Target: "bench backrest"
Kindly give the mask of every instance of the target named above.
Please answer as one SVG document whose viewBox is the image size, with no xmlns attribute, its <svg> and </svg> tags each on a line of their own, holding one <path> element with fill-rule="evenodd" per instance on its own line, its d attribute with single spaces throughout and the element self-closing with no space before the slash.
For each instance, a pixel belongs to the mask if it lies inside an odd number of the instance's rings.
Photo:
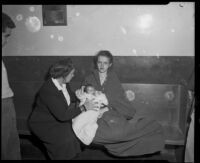
<svg viewBox="0 0 200 163">
<path fill-rule="evenodd" d="M 139 113 L 153 118 L 159 122 L 164 128 L 167 141 L 170 145 L 170 142 L 179 145 L 184 143 L 184 141 L 186 130 L 186 124 L 188 112 L 187 103 L 187 92 L 185 88 L 180 85 L 164 84 L 143 84 L 123 83 L 122 85 L 129 99 L 133 106 Z M 180 142 L 175 142 L 175 140 L 178 141 Z"/>
</svg>

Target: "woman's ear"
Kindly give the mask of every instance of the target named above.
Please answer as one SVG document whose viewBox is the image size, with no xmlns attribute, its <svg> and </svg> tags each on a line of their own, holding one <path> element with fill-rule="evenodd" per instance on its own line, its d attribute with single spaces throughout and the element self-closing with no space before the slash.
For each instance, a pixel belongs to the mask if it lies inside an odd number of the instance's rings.
<svg viewBox="0 0 200 163">
<path fill-rule="evenodd" d="M 110 63 L 109 66 L 110 68 L 112 65 L 112 63 Z"/>
</svg>

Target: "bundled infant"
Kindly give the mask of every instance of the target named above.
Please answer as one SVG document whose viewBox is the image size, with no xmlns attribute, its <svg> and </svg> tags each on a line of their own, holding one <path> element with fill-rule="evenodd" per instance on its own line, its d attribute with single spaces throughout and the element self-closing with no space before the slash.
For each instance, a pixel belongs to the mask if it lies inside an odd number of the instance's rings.
<svg viewBox="0 0 200 163">
<path fill-rule="evenodd" d="M 95 90 L 95 88 L 91 85 L 86 85 L 84 88 L 84 93 L 80 95 L 78 92 L 81 90 L 77 90 L 76 92 L 76 96 L 79 98 L 80 102 L 80 106 L 84 104 L 86 100 L 93 100 L 96 104 L 97 102 L 97 108 L 94 108 L 94 110 L 88 110 L 84 112 L 83 112 L 72 120 L 72 126 L 73 130 L 78 138 L 85 144 L 88 145 L 93 141 L 93 139 L 95 136 L 98 126 L 97 122 L 98 118 L 101 118 L 104 112 L 107 111 L 108 111 L 108 101 L 105 95 L 100 91 Z"/>
</svg>

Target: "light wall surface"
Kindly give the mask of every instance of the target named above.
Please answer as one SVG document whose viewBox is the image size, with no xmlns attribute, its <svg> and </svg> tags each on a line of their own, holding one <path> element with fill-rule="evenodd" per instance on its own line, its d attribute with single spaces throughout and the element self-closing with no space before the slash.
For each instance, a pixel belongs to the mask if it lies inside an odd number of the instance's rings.
<svg viewBox="0 0 200 163">
<path fill-rule="evenodd" d="M 42 19 L 42 5 L 2 5 L 2 11 L 11 16 L 17 26 L 14 30 L 8 44 L 3 50 L 7 56 L 92 56 L 98 51 L 103 49 L 110 50 L 114 56 L 194 56 L 194 18 L 194 2 L 173 2 L 166 5 L 66 5 L 67 9 L 67 26 L 43 26 Z"/>
</svg>

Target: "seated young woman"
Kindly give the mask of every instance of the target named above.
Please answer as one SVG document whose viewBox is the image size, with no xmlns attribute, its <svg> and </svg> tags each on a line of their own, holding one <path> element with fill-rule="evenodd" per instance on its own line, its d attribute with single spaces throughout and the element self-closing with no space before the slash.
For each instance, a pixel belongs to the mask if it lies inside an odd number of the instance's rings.
<svg viewBox="0 0 200 163">
<path fill-rule="evenodd" d="M 104 93 L 108 99 L 108 110 L 97 121 L 98 127 L 95 135 L 93 139 L 93 143 L 102 145 L 112 154 L 118 156 L 135 156 L 154 153 L 160 151 L 164 148 L 164 142 L 163 131 L 161 126 L 158 122 L 154 120 L 149 117 L 140 117 L 137 113 L 134 107 L 133 107 L 125 96 L 125 94 L 120 82 L 116 74 L 112 69 L 113 63 L 113 57 L 111 53 L 107 50 L 103 50 L 98 52 L 94 58 L 95 68 L 92 73 L 85 78 L 82 84 L 83 86 L 89 84 L 94 85 L 95 89 Z"/>
</svg>

